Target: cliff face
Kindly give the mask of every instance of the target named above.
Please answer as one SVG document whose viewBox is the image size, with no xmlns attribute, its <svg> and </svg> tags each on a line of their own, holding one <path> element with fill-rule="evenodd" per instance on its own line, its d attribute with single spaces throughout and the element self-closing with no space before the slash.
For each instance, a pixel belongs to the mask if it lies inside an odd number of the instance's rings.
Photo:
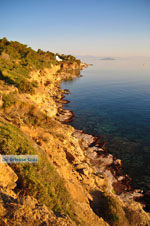
<svg viewBox="0 0 150 226">
<path fill-rule="evenodd" d="M 121 161 L 116 159 L 105 151 L 104 144 L 100 137 L 94 137 L 91 135 L 85 134 L 81 131 L 76 131 L 74 128 L 63 123 L 67 121 L 72 117 L 72 113 L 62 108 L 62 104 L 66 102 L 61 98 L 69 91 L 60 89 L 60 84 L 63 79 L 72 79 L 79 75 L 79 71 L 86 65 L 77 63 L 65 63 L 51 65 L 50 68 L 37 69 L 31 70 L 28 80 L 31 84 L 35 83 L 34 89 L 34 93 L 20 92 L 18 87 L 13 84 L 9 85 L 5 82 L 1 82 L 0 87 L 1 100 L 0 117 L 0 154 L 38 154 L 38 164 L 0 164 L 0 225 L 54 225 L 58 226 L 62 225 L 103 226 L 112 225 L 129 226 L 150 225 L 150 215 L 142 209 L 142 205 L 134 200 L 134 197 L 142 198 L 142 194 L 138 191 L 130 192 L 128 184 L 128 177 L 118 172 L 121 167 Z"/>
<path fill-rule="evenodd" d="M 44 205 L 39 210 L 39 205 L 37 200 L 28 195 L 28 189 L 24 188 L 26 195 L 20 196 L 20 190 L 22 194 L 22 188 L 16 187 L 16 193 L 13 192 L 17 178 L 17 171 L 14 166 L 12 170 L 7 164 L 1 164 L 3 167 L 1 177 L 1 181 L 2 187 L 1 194 L 3 197 L 4 191 L 4 187 L 8 188 L 7 199 L 9 200 L 3 200 L 2 205 L 4 210 L 1 214 L 1 219 L 3 223 L 5 222 L 9 225 L 18 225 L 17 221 L 21 225 L 25 225 L 27 221 L 29 225 L 40 225 L 36 222 L 46 222 L 47 225 L 72 225 L 76 224 L 89 225 L 108 225 L 103 219 L 98 217 L 93 211 L 90 206 L 89 199 L 91 196 L 81 182 L 84 175 L 81 175 L 74 166 L 78 166 L 85 161 L 85 156 L 78 139 L 73 136 L 74 128 L 70 126 L 61 123 L 58 119 L 62 116 L 61 101 L 62 95 L 65 91 L 60 90 L 59 86 L 62 79 L 71 78 L 75 76 L 77 72 L 71 73 L 74 68 L 69 72 L 60 71 L 60 66 L 54 66 L 53 68 L 34 71 L 32 71 L 30 75 L 33 81 L 37 81 L 37 87 L 34 94 L 20 94 L 16 88 L 15 91 L 15 99 L 16 101 L 7 107 L 3 108 L 4 101 L 1 102 L 1 121 L 4 123 L 12 124 L 19 128 L 19 130 L 32 139 L 33 143 L 41 148 L 44 156 L 46 152 L 48 160 L 53 165 L 65 183 L 65 187 L 68 191 L 68 195 L 67 199 L 71 200 L 75 222 L 72 221 L 67 215 L 59 217 L 54 214 L 51 209 L 47 209 Z M 13 186 L 9 186 L 5 186 L 6 177 L 5 172 L 5 167 L 7 168 L 10 176 L 9 180 Z M 6 95 L 14 95 L 14 87 L 9 87 L 9 91 Z M 1 85 L 1 94 L 2 96 L 7 88 L 6 85 Z M 35 215 L 34 210 L 37 215 L 37 219 L 31 221 L 31 215 Z M 13 204 L 17 207 L 15 209 L 11 208 L 11 217 L 8 210 Z M 29 210 L 26 212 L 27 205 Z M 22 219 L 24 215 L 25 220 Z"/>
</svg>

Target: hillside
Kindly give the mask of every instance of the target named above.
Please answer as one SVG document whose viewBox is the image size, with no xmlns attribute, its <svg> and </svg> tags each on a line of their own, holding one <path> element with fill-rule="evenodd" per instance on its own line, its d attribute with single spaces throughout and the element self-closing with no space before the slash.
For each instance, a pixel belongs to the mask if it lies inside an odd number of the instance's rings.
<svg viewBox="0 0 150 226">
<path fill-rule="evenodd" d="M 62 98 L 69 93 L 69 91 L 60 89 L 61 80 L 72 79 L 77 76 L 80 76 L 80 70 L 87 66 L 71 55 L 57 54 L 62 61 L 58 62 L 55 58 L 56 54 L 40 50 L 36 51 L 18 42 L 9 41 L 5 38 L 0 40 L 0 155 L 38 155 L 38 163 L 0 163 L 0 225 L 8 225 L 12 226 L 19 225 L 34 225 L 75 226 L 79 225 L 86 226 L 105 226 L 109 225 L 127 226 L 131 225 L 136 226 L 143 226 L 150 225 L 150 215 L 147 210 L 148 196 L 144 196 L 141 191 L 131 191 L 130 184 L 130 178 L 122 173 L 120 160 L 116 159 L 105 150 L 105 144 L 101 137 L 94 137 L 77 130 L 65 123 L 72 119 L 73 113 L 68 110 L 63 110 L 63 103 L 67 102 Z M 142 200 L 143 204 L 137 201 Z"/>
</svg>

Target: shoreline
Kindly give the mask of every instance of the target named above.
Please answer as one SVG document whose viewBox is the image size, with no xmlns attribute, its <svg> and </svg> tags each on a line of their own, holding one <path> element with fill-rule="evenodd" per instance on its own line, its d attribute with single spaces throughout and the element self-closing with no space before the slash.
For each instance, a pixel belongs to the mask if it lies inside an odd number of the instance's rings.
<svg viewBox="0 0 150 226">
<path fill-rule="evenodd" d="M 141 204 L 144 211 L 149 212 L 150 212 L 150 192 L 146 190 L 138 189 L 134 189 L 131 184 L 132 183 L 132 179 L 129 175 L 124 173 L 122 167 L 122 163 L 121 159 L 118 159 L 107 151 L 105 147 L 105 141 L 103 140 L 101 135 L 97 136 L 90 134 L 85 133 L 83 130 L 79 130 L 75 128 L 71 125 L 75 130 L 75 134 L 79 134 L 77 136 L 75 135 L 79 141 L 84 137 L 85 140 L 91 139 L 91 143 L 90 141 L 85 141 L 88 143 L 83 147 L 87 148 L 87 145 L 90 149 L 92 146 L 93 150 L 93 155 L 98 159 L 92 158 L 94 157 L 90 158 L 91 154 L 86 156 L 92 160 L 100 161 L 100 165 L 103 161 L 103 165 L 104 166 L 100 167 L 104 169 L 100 172 L 105 172 L 105 166 L 110 171 L 111 177 L 108 173 L 108 178 L 110 177 L 112 185 L 111 186 L 113 187 L 112 191 L 110 190 L 111 193 L 114 193 L 124 201 L 130 199 L 131 199 L 135 200 Z M 62 96 L 61 100 L 63 99 L 62 105 L 63 113 L 67 112 L 66 113 L 64 121 L 62 120 L 61 122 L 66 124 L 73 121 L 74 116 L 75 118 L 74 112 L 68 109 L 64 109 L 64 105 L 69 103 L 71 102 L 63 98 L 66 98 L 66 95 L 71 95 L 71 93 L 70 89 L 69 92 L 65 93 L 65 91 Z M 97 171 L 97 176 L 98 174 L 101 178 L 101 173 Z M 95 161 L 94 164 L 98 164 Z M 60 88 L 60 90 L 64 90 Z M 93 164 L 90 165 L 93 166 Z M 87 67 L 90 65 L 86 66 Z"/>
<path fill-rule="evenodd" d="M 121 165 L 121 160 L 117 159 L 105 150 L 105 143 L 101 136 L 95 136 L 85 133 L 81 130 L 77 130 L 66 122 L 72 121 L 74 116 L 73 112 L 64 108 L 63 105 L 69 102 L 63 98 L 71 91 L 61 89 L 61 82 L 64 80 L 73 79 L 80 76 L 81 70 L 89 65 L 83 63 L 71 55 L 61 55 L 66 59 L 61 62 L 56 62 L 55 56 L 49 52 L 38 51 L 36 52 L 17 42 L 8 42 L 5 38 L 2 41 L 3 53 L 1 56 L 1 75 L 0 122 L 1 154 L 24 155 L 35 154 L 39 156 L 37 165 L 5 164 L 0 164 L 1 169 L 0 182 L 0 194 L 1 198 L 0 209 L 0 220 L 1 224 L 16 225 L 16 219 L 21 225 L 26 224 L 38 225 L 81 226 L 140 226 L 150 225 L 150 214 L 142 209 L 148 208 L 145 203 L 141 204 L 144 196 L 140 191 L 130 191 L 129 177 L 122 174 Z M 28 59 L 27 55 L 23 53 L 29 53 L 34 56 Z M 11 50 L 9 54 L 5 54 L 6 50 Z M 9 71 L 2 70 L 4 66 Z M 12 67 L 8 67 L 8 59 L 11 66 Z M 22 63 L 27 60 L 27 64 Z M 24 77 L 24 71 L 27 71 Z M 10 53 L 17 53 L 12 55 Z"/>
<path fill-rule="evenodd" d="M 74 114 L 71 110 L 64 110 L 64 104 L 69 103 L 64 99 L 71 91 L 61 89 L 61 81 L 68 79 L 72 79 L 79 75 L 80 64 L 72 65 L 69 64 L 67 70 L 60 71 L 61 65 L 56 65 L 48 69 L 48 68 L 31 72 L 31 77 L 33 81 L 37 81 L 37 86 L 34 94 L 21 94 L 16 88 L 16 93 L 17 103 L 13 104 L 1 111 L 1 117 L 8 127 L 12 125 L 17 129 L 17 134 L 23 134 L 33 142 L 33 147 L 42 154 L 46 161 L 51 164 L 56 171 L 63 182 L 67 193 L 67 201 L 66 206 L 62 203 L 59 216 L 53 212 L 53 209 L 49 209 L 54 215 L 57 222 L 64 220 L 63 215 L 68 222 L 72 220 L 70 213 L 73 213 L 74 218 L 74 222 L 67 224 L 74 226 L 109 226 L 107 225 L 116 226 L 127 226 L 132 225 L 137 226 L 144 222 L 148 226 L 150 222 L 150 216 L 142 209 L 147 207 L 144 203 L 135 201 L 135 196 L 137 200 L 143 198 L 143 194 L 138 191 L 130 191 L 129 180 L 128 175 L 121 175 L 121 161 L 108 153 L 105 147 L 105 143 L 101 136 L 94 136 L 83 132 L 85 131 L 77 130 L 66 122 L 73 120 Z M 12 193 L 15 197 L 15 201 L 18 200 L 18 192 L 20 191 L 17 184 L 20 179 L 18 173 L 15 169 L 10 169 L 15 176 L 15 180 L 10 179 L 11 183 L 16 190 L 9 189 L 7 194 L 10 198 Z M 51 178 L 51 171 L 47 171 L 45 175 L 42 167 L 41 172 L 42 178 L 46 176 Z M 47 187 L 51 186 L 51 182 L 40 190 L 41 196 Z M 35 194 L 34 199 L 41 205 L 40 199 Z M 60 186 L 60 197 L 63 201 L 63 191 Z M 69 201 L 71 209 L 66 210 Z M 3 184 L 2 192 L 5 192 L 5 184 Z M 55 200 L 59 204 L 60 200 L 59 198 Z M 42 203 L 47 205 L 46 199 Z M 13 87 L 8 87 L 9 88 L 11 93 Z M 14 209 L 12 214 L 16 214 Z M 131 216 L 126 214 L 131 212 Z M 50 200 L 54 201 L 52 196 Z M 26 186 L 31 183 L 29 181 Z M 55 185 L 53 189 L 55 193 Z M 25 200 L 28 198 L 25 195 Z M 21 205 L 18 202 L 17 206 Z M 33 214 L 32 209 L 30 214 Z M 77 75 L 75 72 L 77 68 Z M 64 212 L 64 210 L 69 212 Z M 59 223 L 58 225 L 63 225 Z"/>
</svg>

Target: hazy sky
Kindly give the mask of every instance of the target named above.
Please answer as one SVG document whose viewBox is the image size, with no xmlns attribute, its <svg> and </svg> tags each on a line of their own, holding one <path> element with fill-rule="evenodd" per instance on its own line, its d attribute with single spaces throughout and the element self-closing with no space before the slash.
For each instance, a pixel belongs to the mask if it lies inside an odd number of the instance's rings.
<svg viewBox="0 0 150 226">
<path fill-rule="evenodd" d="M 0 37 L 6 37 L 10 40 L 16 40 L 29 45 L 35 49 L 39 48 L 50 51 L 68 54 L 68 53 L 80 55 L 114 56 L 150 56 L 150 0 L 0 0 Z"/>
</svg>

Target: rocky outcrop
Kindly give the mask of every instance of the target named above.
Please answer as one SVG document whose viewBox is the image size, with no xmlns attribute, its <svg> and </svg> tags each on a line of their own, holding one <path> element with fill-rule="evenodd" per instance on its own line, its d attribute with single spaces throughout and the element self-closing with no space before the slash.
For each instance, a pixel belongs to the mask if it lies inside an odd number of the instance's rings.
<svg viewBox="0 0 150 226">
<path fill-rule="evenodd" d="M 40 204 L 37 200 L 32 197 L 28 196 L 25 196 L 20 199 L 19 196 L 17 199 L 13 199 L 5 201 L 2 200 L 1 205 L 3 204 L 2 208 L 5 214 L 2 215 L 0 219 L 0 223 L 1 225 L 20 226 L 27 226 L 25 225 L 34 226 L 32 225 L 38 226 L 42 225 L 49 226 L 75 226 L 76 224 L 70 219 L 67 216 L 55 215 L 53 211 L 49 211 L 47 207 L 44 205 Z M 9 196 L 7 196 L 7 199 L 12 198 Z"/>
<path fill-rule="evenodd" d="M 11 168 L 12 167 L 9 167 L 6 163 L 2 163 L 1 157 L 2 158 L 0 155 L 0 187 L 4 189 L 12 189 L 16 186 L 16 182 L 18 178 L 17 176 Z"/>
</svg>

